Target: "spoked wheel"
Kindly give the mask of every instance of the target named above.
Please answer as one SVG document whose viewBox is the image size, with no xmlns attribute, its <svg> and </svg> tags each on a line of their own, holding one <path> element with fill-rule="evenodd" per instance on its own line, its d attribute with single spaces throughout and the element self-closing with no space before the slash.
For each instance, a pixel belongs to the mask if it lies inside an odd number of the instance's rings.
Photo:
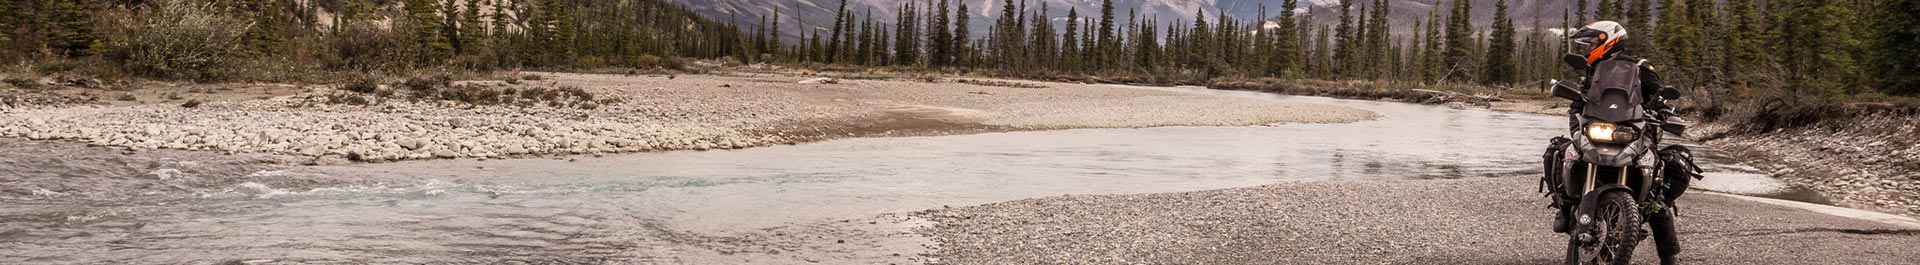
<svg viewBox="0 0 1920 265">
<path fill-rule="evenodd" d="M 1643 237 L 1640 227 L 1641 217 L 1633 200 L 1625 192 L 1609 192 L 1603 194 L 1592 217 L 1593 228 L 1588 231 L 1592 239 L 1583 242 L 1579 239 L 1580 235 L 1574 235 L 1569 242 L 1566 264 L 1571 265 L 1594 264 L 1599 265 L 1628 264 L 1632 256 L 1635 246 Z"/>
</svg>

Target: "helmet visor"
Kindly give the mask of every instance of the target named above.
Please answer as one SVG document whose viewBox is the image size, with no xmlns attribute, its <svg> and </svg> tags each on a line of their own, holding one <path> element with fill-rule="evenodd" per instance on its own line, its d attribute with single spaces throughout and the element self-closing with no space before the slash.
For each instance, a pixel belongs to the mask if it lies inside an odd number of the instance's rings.
<svg viewBox="0 0 1920 265">
<path fill-rule="evenodd" d="M 1570 42 L 1570 51 L 1578 53 L 1585 53 L 1590 51 L 1597 46 L 1596 45 L 1597 40 L 1592 37 L 1573 37 Z"/>
</svg>

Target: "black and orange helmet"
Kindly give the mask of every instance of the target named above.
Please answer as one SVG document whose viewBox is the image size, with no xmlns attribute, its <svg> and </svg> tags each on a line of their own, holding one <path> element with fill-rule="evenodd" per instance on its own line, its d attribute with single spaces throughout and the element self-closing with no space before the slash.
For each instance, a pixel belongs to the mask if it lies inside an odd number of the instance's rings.
<svg viewBox="0 0 1920 265">
<path fill-rule="evenodd" d="M 1586 25 L 1572 33 L 1569 37 L 1575 45 L 1575 51 L 1584 51 L 1589 65 L 1613 55 L 1621 50 L 1621 41 L 1627 38 L 1628 34 L 1625 28 L 1615 21 L 1598 21 Z"/>
</svg>

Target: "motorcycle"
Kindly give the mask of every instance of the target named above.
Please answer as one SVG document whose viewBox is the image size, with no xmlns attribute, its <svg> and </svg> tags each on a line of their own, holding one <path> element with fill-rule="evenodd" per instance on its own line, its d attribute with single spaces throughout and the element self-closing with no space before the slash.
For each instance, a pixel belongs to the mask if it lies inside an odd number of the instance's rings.
<svg viewBox="0 0 1920 265">
<path fill-rule="evenodd" d="M 1570 135 L 1553 138 L 1545 156 L 1546 175 L 1542 177 L 1542 191 L 1557 197 L 1552 206 L 1563 212 L 1555 231 L 1569 234 L 1565 264 L 1628 264 L 1636 245 L 1648 235 L 1646 228 L 1665 229 L 1653 233 L 1657 244 L 1671 244 L 1675 254 L 1678 250 L 1671 223 L 1674 212 L 1673 198 L 1686 188 L 1670 185 L 1673 178 L 1699 178 L 1699 168 L 1693 164 L 1690 150 L 1680 145 L 1662 146 L 1662 132 L 1683 136 L 1687 126 L 1680 123 L 1668 101 L 1680 98 L 1680 91 L 1670 86 L 1661 88 L 1655 98 L 1643 97 L 1637 77 L 1627 78 L 1618 75 L 1635 74 L 1640 68 L 1636 63 L 1620 60 L 1602 61 L 1589 66 L 1583 57 L 1568 55 L 1567 64 L 1579 70 L 1593 69 L 1594 81 L 1552 80 L 1551 95 L 1574 102 L 1569 111 Z M 1649 219 L 1659 219 L 1664 223 L 1650 223 Z"/>
</svg>

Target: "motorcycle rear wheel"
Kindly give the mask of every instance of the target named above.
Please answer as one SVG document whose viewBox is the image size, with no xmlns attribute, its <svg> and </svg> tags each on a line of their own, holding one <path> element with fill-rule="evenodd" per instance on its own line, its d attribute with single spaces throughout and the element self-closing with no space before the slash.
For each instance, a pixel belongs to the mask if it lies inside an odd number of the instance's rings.
<svg viewBox="0 0 1920 265">
<path fill-rule="evenodd" d="M 1629 264 L 1635 247 L 1644 236 L 1639 226 L 1642 218 L 1634 201 L 1626 192 L 1608 192 L 1597 196 L 1602 196 L 1592 216 L 1592 221 L 1596 223 L 1590 231 L 1594 236 L 1593 242 L 1581 242 L 1575 234 L 1569 241 L 1565 264 L 1571 265 L 1602 264 L 1610 265 L 1617 264 L 1622 265 Z"/>
</svg>

